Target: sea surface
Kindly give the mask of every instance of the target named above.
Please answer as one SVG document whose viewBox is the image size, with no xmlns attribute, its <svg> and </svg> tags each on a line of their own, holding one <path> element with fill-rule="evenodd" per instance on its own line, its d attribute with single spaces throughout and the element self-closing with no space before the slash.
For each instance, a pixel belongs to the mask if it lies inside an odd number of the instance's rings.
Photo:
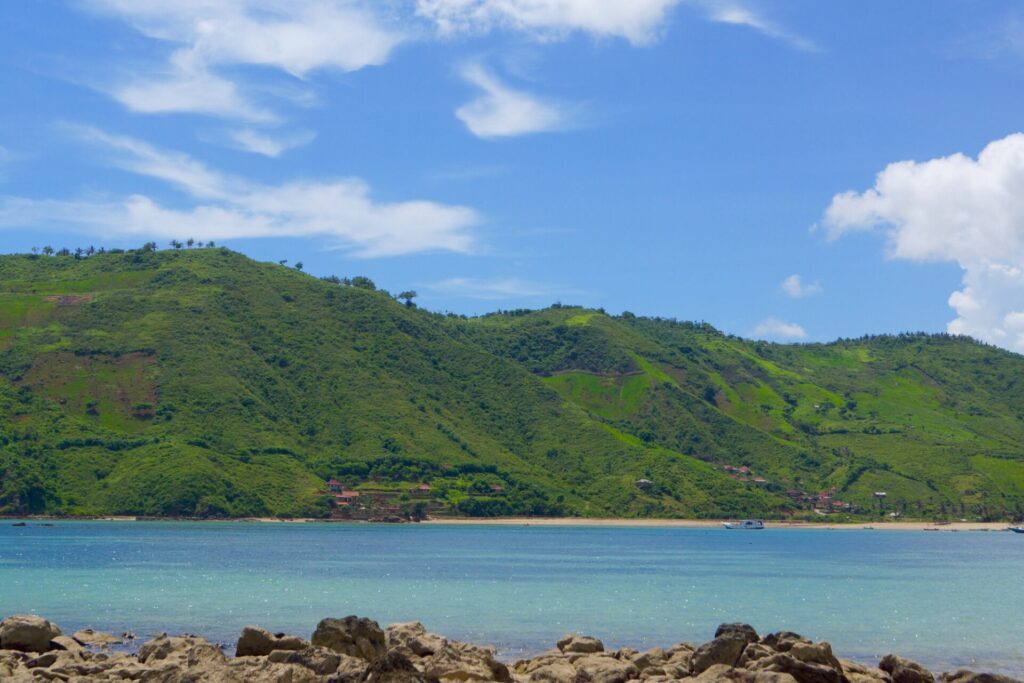
<svg viewBox="0 0 1024 683">
<path fill-rule="evenodd" d="M 678 641 L 705 642 L 722 621 L 746 621 L 763 633 L 786 628 L 831 642 L 837 654 L 871 663 L 890 651 L 940 670 L 964 666 L 1024 677 L 1024 536 L 1009 533 L 818 530 L 729 531 L 722 529 L 559 527 L 133 522 L 60 522 L 16 527 L 0 520 L 0 615 L 32 611 L 50 618 L 68 631 L 87 626 L 117 632 L 132 630 L 142 638 L 159 631 L 196 633 L 231 646 L 246 623 L 307 636 L 321 617 L 356 614 L 387 623 L 419 619 L 431 630 L 456 639 L 497 645 L 504 660 L 545 650 L 567 631 L 596 635 L 610 647 L 667 645 Z"/>
</svg>

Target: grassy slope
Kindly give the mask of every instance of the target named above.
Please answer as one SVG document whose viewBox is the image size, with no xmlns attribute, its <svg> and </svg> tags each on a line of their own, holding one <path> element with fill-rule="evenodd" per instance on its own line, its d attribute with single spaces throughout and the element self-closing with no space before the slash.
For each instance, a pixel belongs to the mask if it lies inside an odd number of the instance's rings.
<svg viewBox="0 0 1024 683">
<path fill-rule="evenodd" d="M 109 254 L 89 258 L 0 256 L 0 507 L 80 513 L 217 514 L 316 514 L 326 509 L 318 493 L 324 477 L 361 473 L 430 480 L 457 501 L 474 481 L 503 483 L 514 512 L 596 515 L 736 515 L 785 511 L 784 489 L 836 486 L 842 498 L 869 507 L 879 487 L 915 512 L 1015 510 L 1024 500 L 1023 358 L 969 342 L 938 337 L 889 338 L 804 347 L 756 344 L 722 335 L 708 327 L 566 308 L 470 319 L 448 318 L 400 305 L 385 293 L 331 284 L 276 265 L 257 263 L 227 250 Z M 714 463 L 746 464 L 771 482 L 765 487 L 731 480 Z M 648 492 L 632 485 L 639 476 L 656 482 Z M 483 506 L 470 512 L 510 511 Z"/>
</svg>

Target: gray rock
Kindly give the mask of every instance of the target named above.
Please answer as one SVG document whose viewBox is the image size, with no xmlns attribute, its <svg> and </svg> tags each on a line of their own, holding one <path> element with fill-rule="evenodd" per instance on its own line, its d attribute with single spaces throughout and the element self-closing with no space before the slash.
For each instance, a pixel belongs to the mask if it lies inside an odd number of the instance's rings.
<svg viewBox="0 0 1024 683">
<path fill-rule="evenodd" d="M 749 643 L 759 642 L 760 638 L 755 629 L 750 625 L 742 623 L 729 623 L 719 625 L 715 633 L 715 639 L 727 635 L 735 635 L 744 639 Z"/>
<path fill-rule="evenodd" d="M 935 679 L 934 675 L 921 665 L 911 660 L 890 654 L 882 658 L 878 667 L 890 675 L 894 683 L 934 683 Z"/>
<path fill-rule="evenodd" d="M 757 660 L 750 665 L 749 671 L 763 671 L 787 674 L 791 676 L 799 683 L 850 683 L 848 679 L 841 669 L 835 669 L 827 665 L 805 662 L 798 659 L 787 653 L 776 653 L 775 655 Z"/>
<path fill-rule="evenodd" d="M 61 629 L 54 624 L 43 618 L 35 615 L 12 615 L 0 621 L 0 649 L 17 650 L 17 651 L 43 653 L 53 649 L 51 642 L 53 638 L 63 635 Z"/>
<path fill-rule="evenodd" d="M 389 652 L 371 663 L 362 678 L 363 683 L 440 683 L 438 679 L 419 672 L 409 659 L 399 652 Z M 347 683 L 349 682 L 339 678 L 338 683 Z"/>
<path fill-rule="evenodd" d="M 349 616 L 342 619 L 328 618 L 320 621 L 311 639 L 313 645 L 327 648 L 341 654 L 358 657 L 372 662 L 385 656 L 387 652 L 385 633 L 374 620 L 354 616 Z"/>
<path fill-rule="evenodd" d="M 604 652 L 604 647 L 603 642 L 599 639 L 587 636 L 581 636 L 573 634 L 569 634 L 560 639 L 557 644 L 558 649 L 564 652 L 572 652 L 588 654 L 593 653 Z"/>
<path fill-rule="evenodd" d="M 713 665 L 722 664 L 732 667 L 737 664 L 748 643 L 745 636 L 732 633 L 728 633 L 698 647 L 690 661 L 692 675 L 698 675 Z"/>
<path fill-rule="evenodd" d="M 957 671 L 940 674 L 939 679 L 947 683 L 1022 683 L 1019 680 L 1003 675 L 988 673 L 979 673 L 968 670 L 957 670 Z"/>
<path fill-rule="evenodd" d="M 296 636 L 290 636 L 282 633 L 274 634 L 262 628 L 251 626 L 245 626 L 241 633 L 236 646 L 236 656 L 266 656 L 275 650 L 298 651 L 310 647 L 310 643 Z"/>
<path fill-rule="evenodd" d="M 320 675 L 329 675 L 338 671 L 343 656 L 325 648 L 310 646 L 302 650 L 280 649 L 270 652 L 267 657 L 268 661 L 276 663 L 296 664 L 308 669 Z M 359 660 L 363 665 L 365 670 L 365 664 L 364 660 Z"/>
<path fill-rule="evenodd" d="M 90 628 L 86 628 L 75 632 L 72 637 L 83 645 L 99 647 L 120 644 L 124 640 L 110 633 L 94 630 Z"/>
</svg>

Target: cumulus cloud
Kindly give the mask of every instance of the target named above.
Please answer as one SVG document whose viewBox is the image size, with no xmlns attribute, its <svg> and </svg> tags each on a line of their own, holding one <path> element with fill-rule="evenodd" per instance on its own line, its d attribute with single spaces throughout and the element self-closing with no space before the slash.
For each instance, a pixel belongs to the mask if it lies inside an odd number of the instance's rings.
<svg viewBox="0 0 1024 683">
<path fill-rule="evenodd" d="M 555 130 L 566 127 L 567 117 L 562 109 L 533 95 L 507 86 L 496 76 L 478 64 L 472 63 L 462 67 L 461 74 L 466 81 L 480 88 L 483 92 L 478 98 L 458 108 L 455 114 L 475 136 L 484 138 L 505 137 Z"/>
<path fill-rule="evenodd" d="M 459 298 L 487 300 L 500 300 L 516 298 L 532 298 L 552 295 L 552 291 L 550 287 L 516 278 L 475 279 L 475 278 L 453 277 L 428 285 L 424 288 L 437 293 Z"/>
<path fill-rule="evenodd" d="M 753 331 L 753 335 L 758 338 L 762 338 L 782 340 L 789 340 L 802 339 L 806 337 L 806 332 L 802 326 L 798 324 L 785 321 L 774 317 L 770 317 L 757 324 Z"/>
<path fill-rule="evenodd" d="M 249 128 L 229 132 L 229 138 L 237 148 L 246 151 L 272 158 L 276 158 L 287 151 L 310 143 L 317 136 L 311 131 L 303 131 L 280 136 L 275 136 L 257 131 Z"/>
<path fill-rule="evenodd" d="M 834 196 L 822 222 L 832 240 L 852 231 L 876 230 L 887 234 L 889 257 L 920 262 L 956 262 L 963 270 L 962 288 L 949 296 L 948 302 L 958 316 L 947 325 L 948 332 L 969 335 L 1018 352 L 1024 352 L 1024 134 L 1017 133 L 991 143 L 974 159 L 960 153 L 923 162 L 905 161 L 890 164 L 877 175 L 874 187 L 861 193 L 850 191 Z"/>
<path fill-rule="evenodd" d="M 178 46 L 167 63 L 156 72 L 137 75 L 131 82 L 112 85 L 111 94 L 130 109 L 144 113 L 191 112 L 256 121 L 271 119 L 273 115 L 252 101 L 251 95 L 242 91 L 237 82 L 218 72 L 222 67 L 259 66 L 280 70 L 300 79 L 321 68 L 349 72 L 386 62 L 392 50 L 406 38 L 405 32 L 384 24 L 368 3 L 348 0 L 86 0 L 93 10 L 124 19 L 145 35 Z"/>
<path fill-rule="evenodd" d="M 182 191 L 190 201 L 185 208 L 165 206 L 143 193 L 115 199 L 42 200 L 16 197 L 0 198 L 0 227 L 15 228 L 54 226 L 96 234 L 168 239 L 186 237 L 208 240 L 271 237 L 321 237 L 331 245 L 362 257 L 391 256 L 437 250 L 469 252 L 473 245 L 472 228 L 480 222 L 480 216 L 470 208 L 419 200 L 384 203 L 373 201 L 369 186 L 357 177 L 323 181 L 300 180 L 277 185 L 260 184 L 214 170 L 184 154 L 165 151 L 133 138 L 111 135 L 87 127 L 74 130 L 82 137 L 115 153 L 114 162 L 125 170 L 164 181 Z"/>
<path fill-rule="evenodd" d="M 442 34 L 450 36 L 462 33 L 482 33 L 497 28 L 506 28 L 527 32 L 544 39 L 558 38 L 579 31 L 602 37 L 619 37 L 637 45 L 649 43 L 657 37 L 658 29 L 671 9 L 680 0 L 416 0 L 416 13 L 434 22 Z"/>
<path fill-rule="evenodd" d="M 823 290 L 819 282 L 807 283 L 803 279 L 799 274 L 793 274 L 784 279 L 780 286 L 787 295 L 793 298 L 803 298 L 815 295 L 821 293 Z"/>
</svg>

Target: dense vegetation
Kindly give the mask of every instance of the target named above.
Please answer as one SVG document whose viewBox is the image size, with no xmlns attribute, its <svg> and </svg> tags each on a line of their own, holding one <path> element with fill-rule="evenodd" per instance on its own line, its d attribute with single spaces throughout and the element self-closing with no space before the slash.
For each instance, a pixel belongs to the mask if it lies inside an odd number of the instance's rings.
<svg viewBox="0 0 1024 683">
<path fill-rule="evenodd" d="M 455 510 L 472 515 L 535 514 L 665 516 L 809 515 L 847 502 L 859 515 L 880 514 L 874 491 L 886 491 L 885 510 L 913 516 L 1018 517 L 1024 507 L 1024 358 L 962 338 L 918 334 L 845 340 L 830 344 L 778 345 L 727 337 L 710 326 L 569 307 L 503 312 L 470 319 L 420 310 L 411 291 L 394 298 L 362 277 L 318 279 L 281 265 L 258 263 L 223 248 L 158 251 L 150 244 L 144 250 L 0 256 L 0 512 L 229 516 L 328 514 L 324 480 L 335 476 L 350 485 L 425 482 Z M 824 491 L 828 504 L 806 498 Z"/>
</svg>

